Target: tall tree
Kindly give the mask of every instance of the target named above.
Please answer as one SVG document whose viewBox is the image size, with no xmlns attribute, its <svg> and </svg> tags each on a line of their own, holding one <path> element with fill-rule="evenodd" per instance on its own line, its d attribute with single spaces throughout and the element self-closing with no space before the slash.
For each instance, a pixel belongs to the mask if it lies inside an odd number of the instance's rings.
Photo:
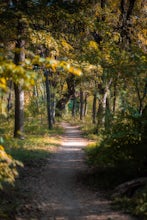
<svg viewBox="0 0 147 220">
<path fill-rule="evenodd" d="M 20 83 L 16 84 L 15 82 L 14 86 L 15 94 L 15 122 L 14 133 L 14 137 L 23 138 L 24 126 L 24 91 Z M 23 38 L 24 33 L 24 29 L 23 25 L 21 21 L 21 18 L 18 18 L 17 31 L 18 31 L 17 33 L 18 39 L 16 40 L 15 49 L 16 50 L 15 55 L 14 61 L 16 65 L 23 65 L 23 64 L 25 60 L 25 41 Z"/>
</svg>

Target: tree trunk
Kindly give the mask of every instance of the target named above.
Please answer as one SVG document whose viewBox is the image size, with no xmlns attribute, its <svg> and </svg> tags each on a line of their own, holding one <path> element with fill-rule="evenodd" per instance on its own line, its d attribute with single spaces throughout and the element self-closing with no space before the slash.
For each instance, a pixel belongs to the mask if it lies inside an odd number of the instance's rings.
<svg viewBox="0 0 147 220">
<path fill-rule="evenodd" d="M 116 108 L 116 99 L 117 95 L 116 97 L 117 93 L 116 95 L 117 92 L 116 87 L 117 89 L 116 84 L 117 86 L 116 79 L 114 82 L 113 95 L 113 110 L 112 108 L 113 114 L 115 114 Z"/>
<path fill-rule="evenodd" d="M 103 113 L 103 106 L 101 100 L 99 100 L 99 104 L 97 114 L 97 120 L 96 129 L 96 133 L 98 133 L 100 128 L 102 127 L 102 123 Z"/>
<path fill-rule="evenodd" d="M 75 117 L 76 113 L 76 100 L 75 87 L 75 81 L 73 78 L 73 102 L 72 113 L 72 117 Z"/>
<path fill-rule="evenodd" d="M 99 101 L 99 105 L 98 112 L 97 117 L 98 115 L 97 128 L 97 132 L 101 126 L 101 128 L 105 128 L 106 122 L 106 116 L 108 104 L 108 99 L 109 89 L 112 82 L 112 79 L 111 78 L 105 87 L 104 89 L 102 84 L 99 84 L 98 86 L 99 92 L 101 96 L 101 99 Z"/>
<path fill-rule="evenodd" d="M 15 84 L 14 86 L 15 96 L 15 122 L 14 137 L 17 138 L 23 139 L 24 137 L 23 138 L 24 126 L 24 92 L 21 87 L 21 86 Z"/>
<path fill-rule="evenodd" d="M 147 105 L 146 105 L 142 112 L 142 127 L 143 131 L 142 132 L 142 141 L 145 145 L 146 147 L 147 145 L 147 134 L 146 136 L 147 132 Z"/>
<path fill-rule="evenodd" d="M 70 98 L 74 96 L 75 90 L 75 83 L 74 76 L 71 76 L 67 78 L 66 81 L 67 85 L 68 89 L 67 87 L 67 92 L 63 94 L 63 97 L 58 101 L 56 105 L 56 111 L 57 109 L 56 114 L 56 115 L 60 116 L 62 115 L 62 111 L 64 110 L 66 105 Z"/>
<path fill-rule="evenodd" d="M 36 106 L 37 107 L 34 109 L 38 111 L 35 113 L 39 113 L 39 105 L 38 101 L 39 97 L 39 94 L 38 89 L 36 84 L 34 87 L 33 94 L 33 95 L 35 102 Z"/>
<path fill-rule="evenodd" d="M 22 88 L 19 84 L 15 84 L 14 86 L 15 94 L 15 122 L 14 133 L 14 137 L 17 138 L 23 139 L 24 123 L 24 92 Z M 24 50 L 25 46 L 25 41 L 21 39 L 21 36 L 20 39 L 17 39 L 16 44 L 16 49 L 19 49 L 15 52 L 15 56 L 14 60 L 16 65 L 22 65 L 22 64 L 25 60 L 25 54 Z M 18 24 L 18 35 L 22 36 L 23 32 L 24 32 L 22 24 L 19 21 Z"/>
<path fill-rule="evenodd" d="M 144 92 L 141 97 L 141 91 L 139 91 L 143 88 L 140 89 L 138 83 L 138 79 L 136 79 L 138 78 L 134 79 L 135 86 L 137 95 L 138 97 L 139 105 L 138 110 L 140 114 L 141 115 L 142 115 L 143 107 L 143 102 L 146 96 L 147 92 L 147 82 L 145 82 Z"/>
<path fill-rule="evenodd" d="M 88 94 L 85 94 L 84 103 L 84 118 L 86 116 L 87 112 L 87 102 Z"/>
<path fill-rule="evenodd" d="M 48 122 L 48 126 L 49 130 L 51 130 L 53 126 L 52 121 L 51 105 L 51 96 L 50 85 L 49 76 L 48 78 L 49 71 L 46 70 L 44 73 L 45 78 L 46 92 L 47 104 L 47 108 Z"/>
<path fill-rule="evenodd" d="M 129 3 L 129 5 L 126 17 L 128 19 L 126 20 L 130 19 L 130 17 L 132 14 L 133 10 L 136 0 L 130 0 Z"/>
<path fill-rule="evenodd" d="M 111 114 L 110 109 L 110 104 L 108 96 L 107 96 L 106 100 L 106 104 L 105 117 L 105 129 L 109 129 L 110 127 Z"/>
<path fill-rule="evenodd" d="M 112 197 L 113 199 L 117 197 L 127 196 L 130 197 L 134 195 L 135 191 L 139 189 L 141 187 L 146 185 L 147 183 L 147 178 L 145 177 L 140 177 L 142 178 L 135 179 L 124 183 L 115 188 L 114 193 L 113 191 Z"/>
<path fill-rule="evenodd" d="M 124 47 L 129 46 L 127 45 L 131 43 L 131 41 L 130 34 L 128 30 L 130 29 L 130 26 L 129 27 L 128 29 L 128 25 L 128 21 L 130 18 L 132 14 L 136 0 L 131 0 L 127 1 L 125 0 L 121 0 L 120 5 L 120 9 L 121 15 L 120 13 L 120 18 L 121 26 L 120 24 L 121 29 L 120 34 L 122 38 L 122 42 L 125 44 L 123 45 Z M 130 22 L 129 24 L 130 25 Z"/>
<path fill-rule="evenodd" d="M 7 105 L 8 115 L 8 119 L 9 117 L 9 113 L 12 107 L 12 94 L 13 82 L 11 81 L 9 81 L 9 86 L 8 84 L 9 89 L 8 98 L 7 99 L 8 103 Z"/>
<path fill-rule="evenodd" d="M 75 117 L 76 113 L 76 100 L 75 93 L 73 97 L 73 102 L 72 113 L 72 117 Z"/>
<path fill-rule="evenodd" d="M 55 124 L 55 114 L 56 102 L 55 95 L 53 92 L 51 95 L 51 113 L 52 117 L 51 115 L 52 120 L 52 124 Z"/>
<path fill-rule="evenodd" d="M 96 109 L 97 101 L 97 97 L 96 93 L 94 93 L 93 98 L 93 102 L 92 115 L 92 119 L 94 125 L 96 122 Z"/>
<path fill-rule="evenodd" d="M 84 104 L 83 95 L 83 91 L 84 90 L 80 89 L 80 120 L 83 120 L 84 110 Z"/>
</svg>

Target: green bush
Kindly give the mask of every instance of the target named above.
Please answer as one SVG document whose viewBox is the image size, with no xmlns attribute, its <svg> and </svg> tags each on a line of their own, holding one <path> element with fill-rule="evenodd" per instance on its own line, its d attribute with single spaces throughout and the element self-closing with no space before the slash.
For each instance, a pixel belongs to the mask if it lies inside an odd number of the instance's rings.
<svg viewBox="0 0 147 220">
<path fill-rule="evenodd" d="M 112 189 L 123 182 L 136 178 L 147 175 L 147 155 L 146 134 L 145 132 L 146 124 L 145 120 L 141 117 L 128 116 L 127 118 L 120 118 L 112 122 L 112 126 L 109 130 L 102 133 L 99 139 L 100 141 L 95 144 L 90 145 L 86 148 L 87 162 L 92 167 L 96 168 L 96 174 L 102 173 L 101 179 L 99 174 L 97 181 L 99 186 L 103 186 L 105 190 L 109 183 L 109 189 Z M 118 206 L 122 208 L 126 211 L 128 211 L 136 215 L 141 216 L 145 219 L 147 218 L 147 186 L 141 190 L 138 190 L 131 198 L 125 197 L 121 198 L 117 198 L 115 202 Z"/>
<path fill-rule="evenodd" d="M 142 136 L 140 126 L 140 120 L 138 120 L 138 117 L 134 123 L 134 118 L 129 117 L 120 121 L 116 121 L 108 132 L 103 133 L 103 138 L 101 138 L 101 142 L 97 143 L 94 147 L 89 146 L 87 147 L 86 152 L 88 160 L 87 160 L 89 165 L 96 167 L 102 166 L 105 167 L 118 167 L 127 168 L 131 170 L 133 168 L 139 171 L 143 170 L 145 167 L 147 156 L 147 149 L 144 142 L 142 140 Z"/>
</svg>

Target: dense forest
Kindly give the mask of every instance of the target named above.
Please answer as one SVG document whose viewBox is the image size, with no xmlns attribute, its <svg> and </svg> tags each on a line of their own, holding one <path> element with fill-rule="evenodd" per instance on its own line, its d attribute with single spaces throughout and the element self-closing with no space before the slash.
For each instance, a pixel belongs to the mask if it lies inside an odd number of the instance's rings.
<svg viewBox="0 0 147 220">
<path fill-rule="evenodd" d="M 85 136 L 94 140 L 85 150 L 87 164 L 94 170 L 90 178 L 97 179 L 98 174 L 102 176 L 102 185 L 107 188 L 112 189 L 122 183 L 116 203 L 135 214 L 147 218 L 147 108 L 147 4 L 146 0 L 76 0 L 71 1 L 51 0 L 0 0 L 0 6 L 0 125 L 0 190 L 4 191 L 7 185 L 15 184 L 15 179 L 19 173 L 19 167 L 23 167 L 24 161 L 20 155 L 25 142 L 29 145 L 35 145 L 35 138 L 30 141 L 29 134 L 42 135 L 45 128 L 49 134 L 61 132 L 57 124 L 64 120 L 75 124 L 79 124 Z M 32 150 L 25 157 L 31 156 Z M 124 181 L 129 184 L 123 185 Z"/>
</svg>

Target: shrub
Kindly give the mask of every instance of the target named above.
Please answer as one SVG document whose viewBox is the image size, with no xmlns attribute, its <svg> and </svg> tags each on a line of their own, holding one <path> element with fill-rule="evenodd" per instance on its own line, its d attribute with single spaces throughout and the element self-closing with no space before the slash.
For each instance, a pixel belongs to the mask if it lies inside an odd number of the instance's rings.
<svg viewBox="0 0 147 220">
<path fill-rule="evenodd" d="M 94 146 L 89 146 L 86 150 L 88 164 L 95 167 L 100 167 L 98 166 L 107 167 L 118 167 L 129 170 L 129 168 L 131 172 L 133 168 L 135 170 L 138 172 L 143 171 L 146 166 L 147 154 L 147 150 L 146 145 L 143 140 L 141 131 L 140 126 L 140 119 L 137 118 L 136 121 L 133 117 L 129 117 L 121 120 L 120 119 L 114 122 L 112 127 L 111 130 L 103 132 L 102 136 L 101 141 Z"/>
</svg>

